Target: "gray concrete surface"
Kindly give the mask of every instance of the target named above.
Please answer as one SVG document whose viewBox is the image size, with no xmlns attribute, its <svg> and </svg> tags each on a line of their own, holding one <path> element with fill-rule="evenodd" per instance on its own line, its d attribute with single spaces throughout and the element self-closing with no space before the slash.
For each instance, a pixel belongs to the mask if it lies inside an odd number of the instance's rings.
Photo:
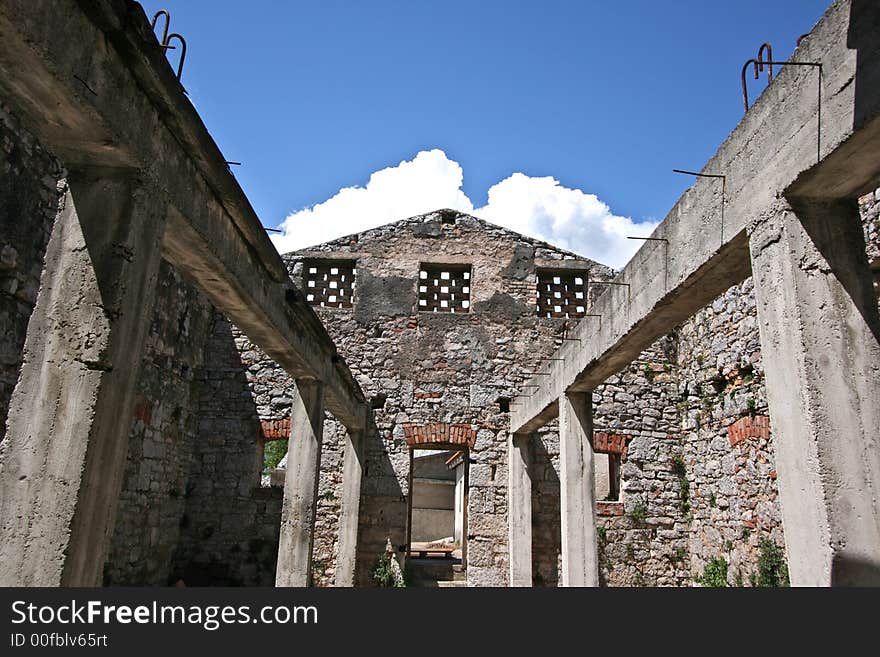
<svg viewBox="0 0 880 657">
<path fill-rule="evenodd" d="M 531 460 L 530 453 L 532 436 L 527 434 L 510 434 L 508 442 L 508 474 L 509 478 L 508 505 L 510 566 L 509 585 L 515 587 L 531 587 L 532 581 L 532 489 L 529 471 Z"/>
<path fill-rule="evenodd" d="M 595 504 L 593 450 L 591 443 L 593 430 L 591 393 L 571 393 L 562 395 L 559 402 L 561 517 L 561 543 L 562 547 L 561 578 L 562 587 L 598 587 L 598 561 Z"/>
<path fill-rule="evenodd" d="M 20 378 L 11 398 L 7 435 L 0 449 L 0 584 L 39 586 L 99 586 L 109 543 L 125 459 L 136 382 L 150 317 L 138 309 L 152 306 L 165 218 L 152 202 L 151 190 L 142 188 L 137 180 L 100 178 L 96 180 L 87 174 L 71 174 L 63 209 L 56 222 L 48 245 L 40 292 L 28 329 Z"/>
<path fill-rule="evenodd" d="M 880 521 L 877 493 L 880 488 L 880 343 L 880 327 L 870 271 L 863 253 L 851 247 L 863 233 L 856 203 L 798 202 L 796 213 L 782 200 L 776 209 L 757 221 L 750 238 L 759 323 L 765 366 L 781 503 L 792 583 L 807 586 L 852 585 L 880 585 Z"/>
<path fill-rule="evenodd" d="M 358 539 L 358 524 L 362 482 L 365 458 L 364 447 L 364 431 L 360 430 L 349 431 L 343 458 L 343 483 L 341 509 L 339 524 L 339 543 L 336 567 L 336 575 L 335 586 L 340 587 L 352 587 L 355 583 L 357 547 Z"/>
<path fill-rule="evenodd" d="M 350 429 L 363 429 L 366 413 L 364 396 L 320 321 L 289 280 L 285 266 L 168 63 L 139 4 L 131 2 L 11 1 L 0 4 L 0 92 L 28 129 L 72 171 L 87 171 L 94 181 L 84 193 L 71 186 L 78 213 L 66 215 L 46 276 L 69 277 L 79 271 L 82 289 L 96 293 L 96 300 L 67 291 L 66 299 L 46 298 L 27 337 L 31 355 L 11 406 L 17 416 L 4 443 L 2 549 L 17 555 L 3 562 L 4 583 L 98 584 L 123 466 L 133 387 L 140 359 L 146 315 L 160 255 L 202 289 L 213 303 L 295 378 L 324 381 L 328 409 Z M 122 207 L 116 180 L 137 178 L 150 194 L 136 193 L 138 219 L 149 216 L 153 219 L 126 224 L 133 212 Z M 95 272 L 70 244 L 78 217 Z M 58 348 L 88 371 L 58 373 Z M 41 472 L 40 459 L 67 463 L 57 472 Z M 88 336 L 87 341 L 64 335 L 67 321 Z M 57 321 L 57 336 L 39 323 Z M 86 215 L 102 206 L 109 208 L 101 217 Z M 93 314 L 97 308 L 106 313 L 107 321 Z M 128 228 L 142 230 L 142 234 L 123 234 Z M 122 359 L 117 340 L 128 350 Z M 41 520 L 26 527 L 29 515 Z M 95 232 L 118 241 L 111 245 Z M 45 509 L 61 508 L 57 517 Z"/>
<path fill-rule="evenodd" d="M 276 586 L 303 587 L 310 585 L 312 565 L 312 557 L 324 418 L 324 392 L 322 383 L 312 380 L 298 380 L 291 411 L 291 437 L 289 441 L 287 467 L 281 518 L 281 527 L 276 575 Z"/>
</svg>

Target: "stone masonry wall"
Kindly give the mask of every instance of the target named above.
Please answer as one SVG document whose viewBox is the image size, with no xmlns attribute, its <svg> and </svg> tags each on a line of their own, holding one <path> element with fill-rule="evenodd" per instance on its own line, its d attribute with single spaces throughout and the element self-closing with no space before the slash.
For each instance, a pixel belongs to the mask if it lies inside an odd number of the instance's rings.
<svg viewBox="0 0 880 657">
<path fill-rule="evenodd" d="M 248 386 L 254 375 L 242 362 L 238 350 L 245 345 L 235 338 L 230 323 L 219 313 L 214 315 L 205 352 L 204 365 L 197 379 L 198 401 L 198 421 L 185 496 L 186 504 L 180 523 L 180 538 L 173 562 L 171 580 L 181 579 L 188 585 L 217 585 L 270 586 L 274 584 L 277 554 L 282 490 L 277 488 L 260 488 L 261 452 L 260 446 L 261 427 L 255 400 Z"/>
<path fill-rule="evenodd" d="M 398 547 L 405 541 L 408 450 L 404 438 L 404 425 L 441 422 L 469 424 L 477 431 L 471 456 L 468 519 L 468 584 L 473 585 L 505 585 L 507 578 L 507 533 L 506 472 L 507 414 L 500 411 L 498 397 L 514 397 L 519 385 L 557 348 L 569 320 L 540 318 L 536 314 L 534 281 L 536 265 L 573 264 L 576 256 L 459 213 L 443 211 L 398 222 L 287 256 L 293 280 L 303 290 L 303 258 L 349 258 L 358 261 L 353 309 L 316 309 L 367 395 L 373 400 L 375 431 L 367 434 L 367 456 L 361 504 L 358 556 L 358 582 L 370 584 L 370 573 L 388 538 Z M 315 583 L 331 584 L 336 555 L 341 457 L 345 434 L 333 423 L 325 423 L 315 560 Z M 417 308 L 417 282 L 421 262 L 472 265 L 471 312 L 457 314 L 420 312 Z M 253 386 L 282 377 L 266 357 L 250 360 L 254 351 L 249 344 L 245 350 L 250 368 L 260 374 Z M 607 268 L 581 259 L 582 267 L 593 267 L 594 278 L 607 278 L 612 272 Z M 279 400 L 291 397 L 279 388 Z M 260 412 L 272 413 L 271 403 Z"/>
<path fill-rule="evenodd" d="M 691 492 L 689 555 L 692 576 L 698 579 L 708 561 L 721 556 L 729 563 L 728 578 L 730 585 L 749 584 L 756 571 L 761 538 L 769 538 L 784 550 L 784 536 L 779 508 L 773 452 L 769 429 L 768 411 L 752 280 L 748 279 L 713 301 L 682 327 L 680 335 L 680 398 L 682 454 Z"/>
<path fill-rule="evenodd" d="M 748 279 L 723 294 L 646 352 L 623 372 L 609 379 L 594 394 L 596 442 L 602 432 L 624 439 L 622 503 L 598 504 L 600 575 L 603 586 L 689 585 L 699 580 L 708 561 L 721 557 L 729 564 L 727 581 L 730 586 L 755 585 L 761 541 L 767 539 L 784 549 L 784 535 L 779 508 L 770 421 L 766 397 L 752 281 Z M 868 259 L 876 273 L 880 267 L 880 190 L 860 198 Z"/>
<path fill-rule="evenodd" d="M 125 474 L 118 507 L 116 525 L 104 576 L 105 585 L 165 585 L 169 583 L 171 563 L 179 538 L 181 520 L 184 514 L 191 458 L 198 425 L 195 380 L 202 365 L 203 354 L 214 310 L 205 297 L 185 281 L 170 265 L 162 261 L 157 283 L 157 292 L 138 385 Z"/>
<path fill-rule="evenodd" d="M 319 309 L 319 313 L 374 404 L 377 432 L 368 442 L 368 462 L 362 501 L 359 559 L 360 582 L 368 583 L 370 567 L 388 536 L 396 546 L 404 540 L 407 460 L 402 424 L 438 421 L 470 423 L 477 428 L 477 444 L 471 455 L 468 584 L 503 584 L 506 579 L 506 416 L 492 400 L 515 389 L 561 343 L 562 321 L 534 317 L 534 261 L 550 254 L 523 254 L 522 244 L 500 258 L 494 237 L 509 239 L 505 230 L 497 235 L 475 220 L 459 217 L 449 224 L 439 212 L 337 241 L 289 257 L 294 282 L 301 286 L 303 257 L 357 258 L 357 291 L 353 310 Z M 696 581 L 708 560 L 722 555 L 730 564 L 729 584 L 751 584 L 762 537 L 783 545 L 751 281 L 732 288 L 597 389 L 593 395 L 597 458 L 616 449 L 622 456 L 620 501 L 597 500 L 601 580 L 607 586 L 686 586 Z M 557 586 L 560 552 L 558 433 L 553 422 L 538 434 L 533 444 L 533 577 L 536 585 Z M 475 294 L 481 281 L 491 303 L 464 316 L 413 312 L 418 261 L 472 262 Z M 322 469 L 315 562 L 316 583 L 332 583 L 341 467 L 337 467 L 346 435 L 329 417 L 325 425 L 325 465 Z M 246 361 L 263 385 L 260 417 L 273 417 L 290 402 L 283 375 L 248 345 Z M 489 256 L 507 268 L 478 275 Z"/>
<path fill-rule="evenodd" d="M 682 493 L 675 458 L 681 451 L 678 434 L 676 357 L 677 347 L 675 336 L 667 336 L 657 342 L 624 370 L 608 379 L 593 393 L 595 459 L 605 458 L 608 451 L 621 454 L 621 499 L 616 502 L 597 499 L 598 540 L 600 563 L 600 583 L 606 586 L 677 586 L 687 582 L 688 577 L 686 560 L 688 499 Z"/>
<path fill-rule="evenodd" d="M 18 378 L 28 322 L 34 306 L 39 287 L 45 250 L 65 189 L 63 179 L 65 174 L 59 162 L 42 148 L 35 138 L 21 126 L 5 105 L 0 103 L 0 206 L 0 442 L 5 437 L 8 403 Z"/>
<path fill-rule="evenodd" d="M 863 196 L 859 202 L 863 222 L 867 252 L 868 261 L 874 273 L 875 287 L 878 296 L 880 300 L 880 188 L 873 193 Z"/>
<path fill-rule="evenodd" d="M 555 420 L 543 427 L 533 436 L 531 453 L 532 501 L 532 579 L 534 587 L 557 587 L 561 580 L 561 502 L 558 422 Z"/>
<path fill-rule="evenodd" d="M 729 564 L 729 583 L 747 585 L 756 571 L 761 539 L 766 537 L 785 547 L 778 504 L 754 298 L 750 279 L 723 294 L 681 326 L 657 342 L 622 372 L 610 377 L 594 394 L 594 444 L 601 450 L 600 436 L 622 448 L 621 502 L 598 503 L 600 579 L 605 586 L 687 586 L 698 580 L 709 560 L 722 556 Z"/>
</svg>

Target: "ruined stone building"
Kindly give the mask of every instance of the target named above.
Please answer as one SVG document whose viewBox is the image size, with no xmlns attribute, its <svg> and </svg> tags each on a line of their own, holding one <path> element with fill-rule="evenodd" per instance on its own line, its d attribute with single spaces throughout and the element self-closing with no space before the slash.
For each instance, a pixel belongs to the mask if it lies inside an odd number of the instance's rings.
<svg viewBox="0 0 880 657">
<path fill-rule="evenodd" d="M 880 11 L 874 2 L 837 0 L 793 57 L 812 66 L 785 66 L 703 170 L 726 179 L 696 179 L 650 238 L 621 272 L 461 212 L 440 209 L 279 257 L 179 82 L 139 5 L 135 2 L 8 0 L 0 9 L 0 585 L 377 585 L 389 545 L 411 585 L 523 586 L 636 586 L 880 583 L 880 447 L 880 327 L 877 278 L 880 265 Z M 822 109 L 815 102 L 818 64 Z"/>
<path fill-rule="evenodd" d="M 590 320 L 592 298 L 602 293 L 614 274 L 609 268 L 458 212 L 445 210 L 404 220 L 284 256 L 293 280 L 317 311 L 372 404 L 375 429 L 368 442 L 359 520 L 358 582 L 369 585 L 373 566 L 389 538 L 397 548 L 406 545 L 411 447 L 442 444 L 468 447 L 465 573 L 469 586 L 499 586 L 507 584 L 507 410 L 527 377 L 544 370 L 577 323 Z M 595 391 L 593 448 L 597 455 L 596 509 L 601 582 L 614 586 L 691 585 L 714 558 L 726 559 L 730 584 L 756 584 L 762 540 L 784 547 L 755 302 L 750 279 L 727 290 L 686 323 L 676 327 Z M 534 440 L 532 484 L 533 582 L 537 585 L 559 584 L 560 531 L 559 442 L 557 427 L 551 423 Z M 345 431 L 329 418 L 325 421 L 313 576 L 317 584 L 334 584 Z M 233 364 L 247 368 L 253 435 L 259 419 L 264 441 L 276 439 L 276 426 L 288 426 L 292 380 L 233 327 L 238 353 L 228 352 Z M 873 192 L 862 199 L 863 226 L 873 261 L 880 253 L 877 204 Z M 432 297 L 450 294 L 445 306 Z M 203 508 L 215 492 L 195 504 Z"/>
</svg>

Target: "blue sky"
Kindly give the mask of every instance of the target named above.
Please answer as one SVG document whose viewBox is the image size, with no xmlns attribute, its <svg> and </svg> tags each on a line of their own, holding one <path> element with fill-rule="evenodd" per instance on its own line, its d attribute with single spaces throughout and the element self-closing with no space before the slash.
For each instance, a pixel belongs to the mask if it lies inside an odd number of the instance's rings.
<svg viewBox="0 0 880 657">
<path fill-rule="evenodd" d="M 227 159 L 244 162 L 233 170 L 266 226 L 285 224 L 288 236 L 276 243 L 284 250 L 406 216 L 434 203 L 458 207 L 620 267 L 629 255 L 623 233 L 643 234 L 664 216 L 691 181 L 671 172 L 672 167 L 699 169 L 743 116 L 739 70 L 765 40 L 773 43 L 775 59 L 788 59 L 799 35 L 811 29 L 831 0 L 646 1 L 391 1 L 233 2 L 229 0 L 144 1 L 148 15 L 163 7 L 172 11 L 172 30 L 184 34 L 189 48 L 182 82 Z M 752 99 L 764 88 L 763 80 L 749 85 Z"/>
</svg>

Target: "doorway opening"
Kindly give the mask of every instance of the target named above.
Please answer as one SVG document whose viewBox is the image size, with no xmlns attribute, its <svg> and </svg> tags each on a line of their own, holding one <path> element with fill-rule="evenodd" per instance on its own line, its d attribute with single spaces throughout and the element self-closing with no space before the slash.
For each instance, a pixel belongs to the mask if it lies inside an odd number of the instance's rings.
<svg viewBox="0 0 880 657">
<path fill-rule="evenodd" d="M 410 448 L 410 465 L 408 507 L 406 575 L 409 585 L 420 587 L 441 587 L 466 586 L 467 524 L 468 448 L 456 446 L 444 448 L 432 446 L 426 448 L 416 447 Z"/>
<path fill-rule="evenodd" d="M 410 450 L 411 497 L 409 519 L 409 559 L 450 559 L 458 563 L 463 563 L 466 539 L 465 527 L 468 449 L 459 447 L 445 448 L 414 448 Z"/>
<path fill-rule="evenodd" d="M 476 431 L 471 426 L 460 424 L 435 423 L 426 425 L 404 425 L 405 436 L 409 452 L 406 541 L 403 547 L 406 556 L 405 569 L 410 584 L 416 586 L 465 586 L 468 543 L 468 500 L 470 451 L 475 443 Z"/>
</svg>

